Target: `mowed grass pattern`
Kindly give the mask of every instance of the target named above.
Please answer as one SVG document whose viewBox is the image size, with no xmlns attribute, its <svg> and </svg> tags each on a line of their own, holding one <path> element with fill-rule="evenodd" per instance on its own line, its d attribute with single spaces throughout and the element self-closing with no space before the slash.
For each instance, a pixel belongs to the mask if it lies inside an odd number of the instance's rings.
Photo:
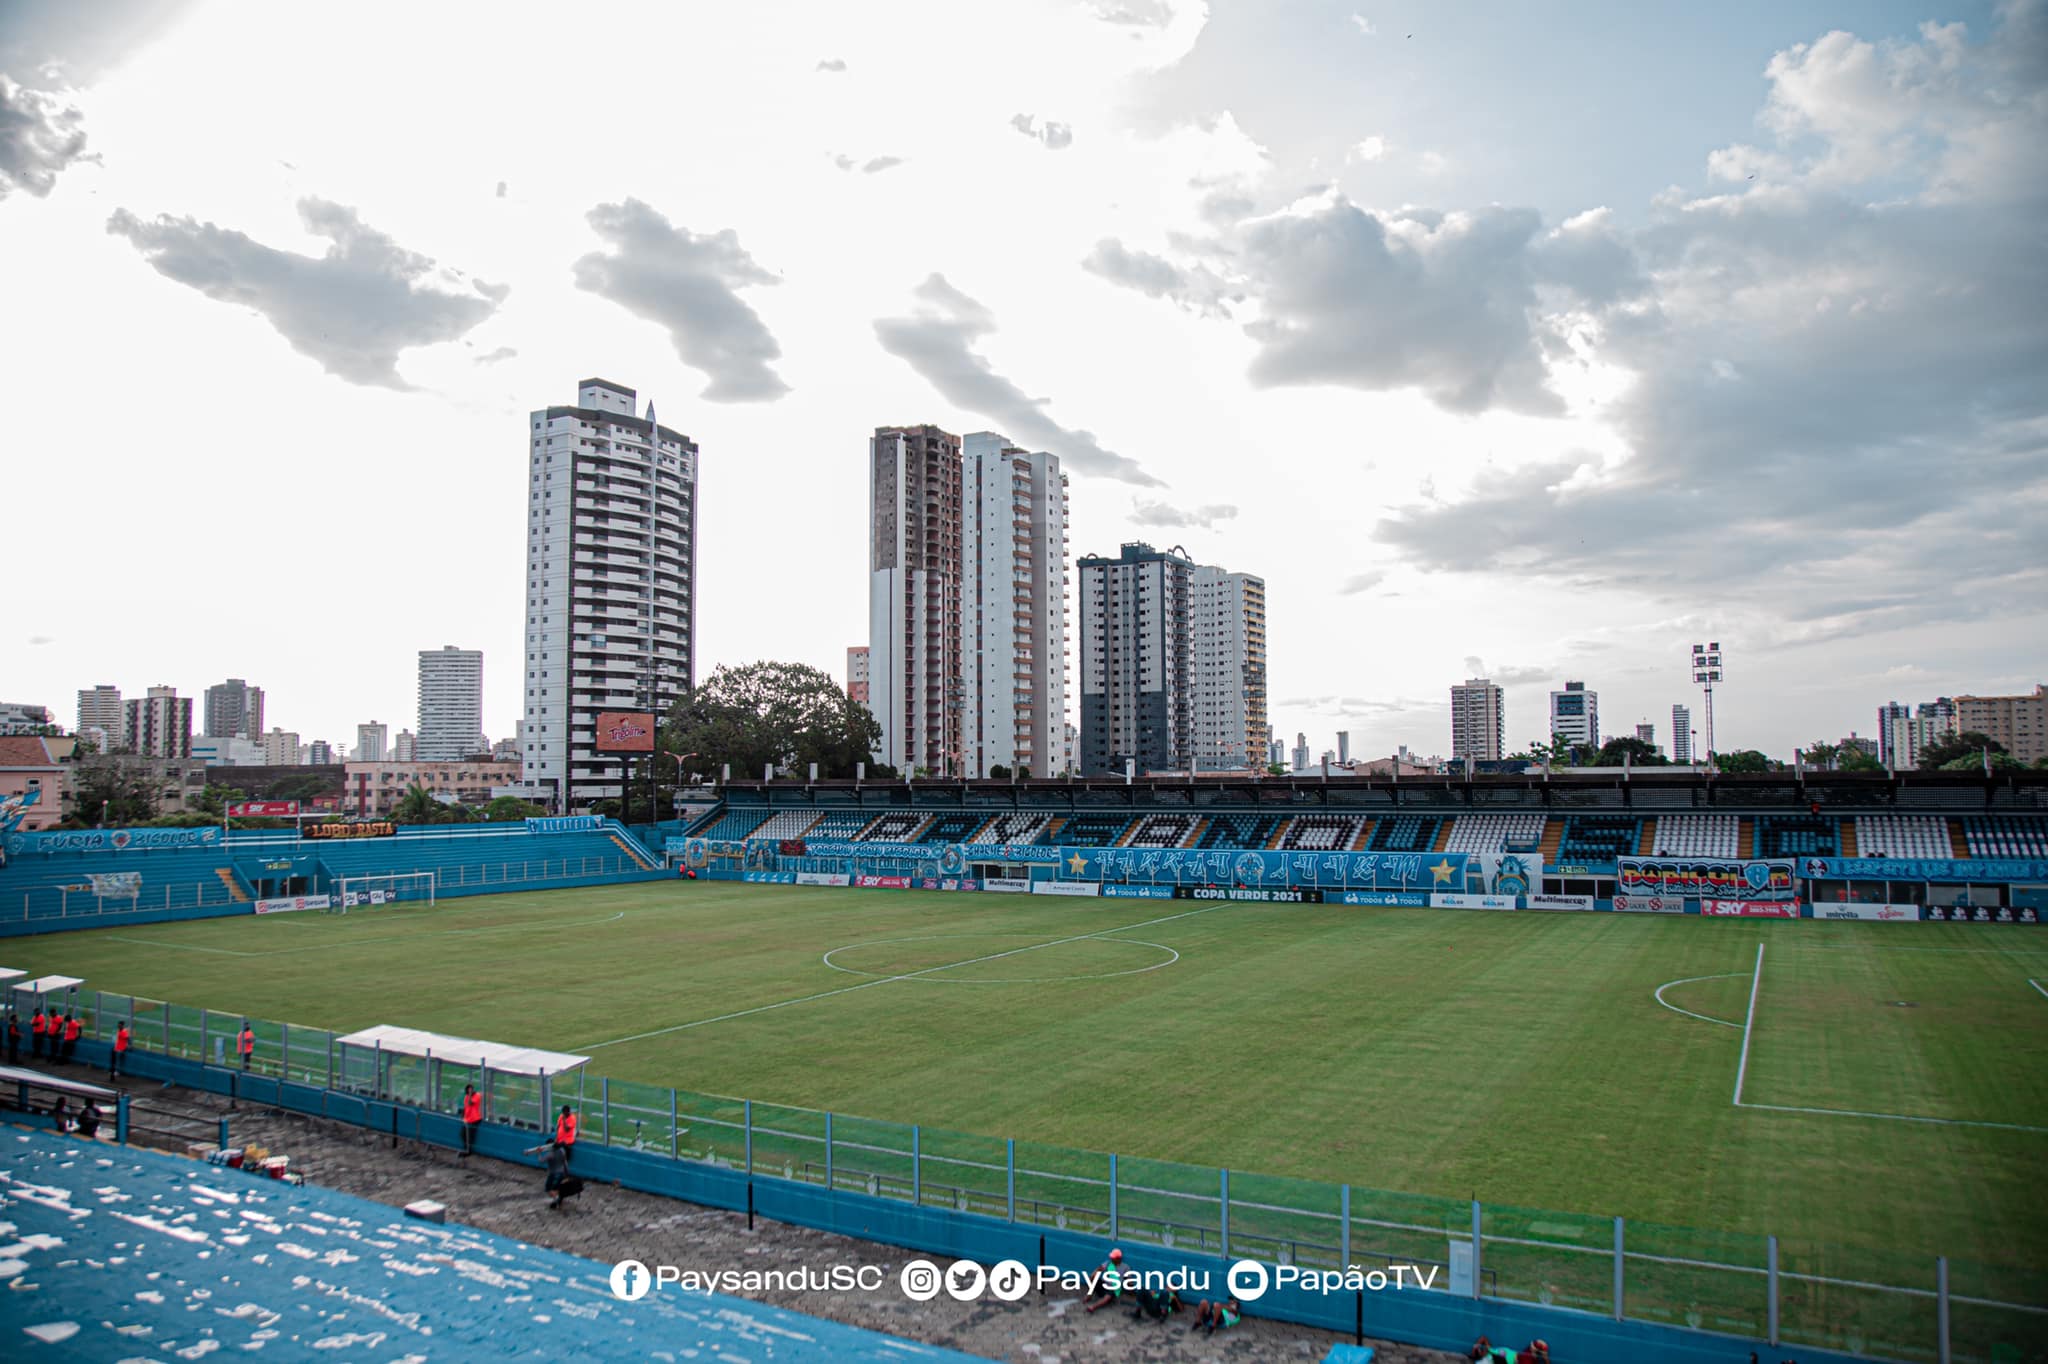
<svg viewBox="0 0 2048 1364">
<path fill-rule="evenodd" d="M 980 1159 L 1014 1136 L 1029 1150 L 1069 1146 L 1159 1161 L 1457 1199 L 1477 1197 L 1510 1222 L 1517 1208 L 1736 1233 L 1865 1247 L 1918 1263 L 1935 1254 L 2038 1271 L 2048 1266 L 2034 1177 L 2048 1124 L 2048 1001 L 2027 978 L 2048 979 L 2048 937 L 2019 926 L 1840 924 L 921 894 L 679 882 L 534 893 L 365 912 L 225 919 L 10 940 L 8 965 L 85 976 L 90 987 L 342 1031 L 381 1022 L 590 1053 L 596 1073 L 771 1104 L 922 1125 Z M 1743 1030 L 1682 1015 L 1653 998 L 1662 984 L 1671 1005 L 1736 1024 L 1744 1021 L 1758 942 L 1768 944 L 1744 1101 L 2010 1124 L 2038 1131 L 1738 1108 L 1731 1103 Z"/>
</svg>

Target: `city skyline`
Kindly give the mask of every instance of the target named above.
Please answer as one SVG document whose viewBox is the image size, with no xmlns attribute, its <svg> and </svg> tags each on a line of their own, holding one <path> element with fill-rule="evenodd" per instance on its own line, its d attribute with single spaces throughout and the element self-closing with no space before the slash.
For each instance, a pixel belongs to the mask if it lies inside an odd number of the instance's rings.
<svg viewBox="0 0 2048 1364">
<path fill-rule="evenodd" d="M 2020 156 L 2041 139 L 2039 104 L 2015 98 L 2041 34 L 2040 6 L 1809 5 L 1659 19 L 1617 10 L 1576 22 L 1335 4 L 1287 10 L 1169 0 L 1155 6 L 1019 5 L 970 22 L 946 5 L 636 16 L 647 46 L 743 54 L 703 74 L 723 131 L 666 133 L 662 95 L 627 84 L 599 111 L 530 110 L 521 96 L 557 25 L 509 12 L 458 74 L 437 58 L 476 37 L 455 15 L 420 14 L 402 51 L 373 23 L 322 27 L 334 61 L 295 72 L 250 57 L 305 41 L 307 16 L 171 4 L 145 29 L 122 30 L 120 7 L 58 7 L 0 29 L 0 70 L 76 114 L 85 143 L 35 143 L 41 162 L 0 167 L 1 281 L 12 307 L 0 358 L 24 393 L 78 393 L 149 413 L 232 392 L 237 417 L 187 441 L 103 442 L 54 403 L 22 406 L 18 441 L 96 461 L 96 523 L 112 543 L 153 543 L 231 488 L 304 512 L 366 503 L 340 536 L 386 550 L 329 562 L 282 538 L 224 575 L 69 553 L 59 517 L 28 519 L 22 551 L 76 566 L 66 592 L 25 596 L 0 647 L 8 693 L 56 711 L 98 681 L 200 696 L 229 670 L 262 679 L 267 722 L 341 744 L 365 715 L 410 716 L 414 650 L 459 637 L 487 655 L 484 733 L 508 737 L 522 712 L 520 538 L 528 471 L 510 444 L 534 402 L 577 374 L 629 378 L 710 453 L 695 670 L 771 657 L 840 671 L 861 622 L 864 463 L 858 432 L 878 416 L 1002 432 L 1071 476 L 1073 557 L 1144 538 L 1259 571 L 1270 589 L 1268 719 L 1281 733 L 1349 731 L 1356 755 L 1445 749 L 1444 687 L 1480 675 L 1504 687 L 1509 752 L 1527 743 L 1563 678 L 1594 678 L 1613 717 L 1660 716 L 1689 692 L 1679 639 L 1721 639 L 1740 661 L 1715 699 L 1715 746 L 1775 752 L 1862 727 L 1884 699 L 2029 692 L 2042 669 L 2044 549 L 2010 519 L 2045 491 L 2035 423 L 2048 322 L 2013 307 L 2040 294 L 2039 181 Z M 935 121 L 920 96 L 867 77 L 919 54 L 977 73 Z M 922 202 L 1083 204 L 1071 215 L 899 213 Z M 326 115 L 367 77 L 386 95 L 345 131 Z M 1672 536 L 1659 511 L 1681 500 L 1719 534 Z M 219 643 L 242 617 L 281 627 Z M 75 309 L 83 277 L 105 306 Z M 399 545 L 415 578 L 388 580 Z M 341 649 L 295 648 L 306 629 Z"/>
</svg>

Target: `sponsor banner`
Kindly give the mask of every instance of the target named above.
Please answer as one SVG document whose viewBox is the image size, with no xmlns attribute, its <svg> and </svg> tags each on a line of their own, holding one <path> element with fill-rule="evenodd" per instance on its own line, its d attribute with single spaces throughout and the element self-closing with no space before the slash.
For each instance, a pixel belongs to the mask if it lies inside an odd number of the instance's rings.
<svg viewBox="0 0 2048 1364">
<path fill-rule="evenodd" d="M 194 828 L 167 828 L 18 832 L 8 835 L 6 846 L 9 856 L 37 853 L 74 852 L 116 852 L 158 849 L 214 847 L 222 842 L 222 830 L 218 825 Z"/>
<path fill-rule="evenodd" d="M 1102 888 L 1098 883 L 1092 882 L 1060 881 L 1036 881 L 1031 884 L 1031 894 L 1042 895 L 1075 896 L 1090 897 L 1099 895 Z"/>
<path fill-rule="evenodd" d="M 1284 903 L 1322 903 L 1325 895 L 1321 889 L 1256 888 L 1211 886 L 1189 887 L 1172 887 L 1173 898 L 1203 900 Z"/>
<path fill-rule="evenodd" d="M 1799 901 L 1777 901 L 1705 899 L 1701 903 L 1701 912 L 1707 915 L 1720 916 L 1800 918 Z"/>
<path fill-rule="evenodd" d="M 1812 917 L 1820 919 L 1890 922 L 1917 922 L 1920 918 L 1920 907 L 1912 904 L 1841 902 L 1817 902 L 1812 903 Z"/>
<path fill-rule="evenodd" d="M 1356 906 L 1389 906 L 1426 907 L 1429 902 L 1429 895 L 1418 892 L 1382 891 L 1345 891 L 1329 893 L 1330 902 Z"/>
<path fill-rule="evenodd" d="M 653 713 L 625 712 L 600 712 L 596 719 L 595 751 L 602 753 L 653 753 L 655 744 L 655 726 Z"/>
<path fill-rule="evenodd" d="M 959 845 L 965 859 L 978 862 L 997 862 L 1015 865 L 1054 865 L 1060 858 L 1061 849 L 1055 846 L 1032 844 L 982 844 L 970 843 Z"/>
<path fill-rule="evenodd" d="M 1552 873 L 1558 876 L 1587 877 L 1593 874 L 1590 867 L 1580 864 L 1564 864 L 1552 868 Z"/>
<path fill-rule="evenodd" d="M 1624 892 L 1749 901 L 1795 901 L 1794 859 L 1766 859 L 1656 858 L 1625 857 L 1617 859 L 1618 888 Z"/>
<path fill-rule="evenodd" d="M 857 875 L 852 877 L 852 883 L 855 887 L 878 888 L 891 888 L 908 889 L 911 884 L 911 878 L 903 876 Z"/>
<path fill-rule="evenodd" d="M 1062 876 L 1072 880 L 1181 885 L 1221 884 L 1248 887 L 1314 886 L 1323 888 L 1487 894 L 1520 896 L 1541 885 L 1542 866 L 1536 854 L 1410 853 L 1072 847 L 996 844 L 915 844 L 806 839 L 806 854 L 819 857 L 894 858 L 935 861 L 943 873 L 965 868 L 965 864 L 993 862 L 1060 867 Z"/>
<path fill-rule="evenodd" d="M 714 858 L 739 858 L 746 853 L 746 845 L 743 841 L 723 840 L 710 840 L 699 837 L 668 836 L 664 841 L 664 853 L 671 856 L 681 855 L 689 867 L 702 869 Z"/>
<path fill-rule="evenodd" d="M 308 824 L 302 825 L 299 832 L 302 838 L 310 840 L 336 840 L 393 837 L 397 834 L 397 825 L 389 820 L 357 823 L 343 822 Z"/>
<path fill-rule="evenodd" d="M 750 871 L 743 872 L 742 878 L 745 882 L 775 884 L 796 884 L 798 874 L 794 872 L 768 871 Z"/>
<path fill-rule="evenodd" d="M 388 902 L 395 903 L 398 899 L 396 892 L 389 892 L 382 890 L 356 892 L 345 892 L 340 899 L 343 907 L 373 906 L 382 905 Z"/>
<path fill-rule="evenodd" d="M 524 821 L 527 832 L 534 834 L 553 834 L 596 831 L 602 828 L 604 822 L 601 817 L 593 815 L 542 817 L 527 817 Z"/>
<path fill-rule="evenodd" d="M 924 877 L 917 880 L 917 888 L 925 890 L 956 891 L 978 891 L 980 887 L 979 881 L 969 878 L 943 877 Z"/>
<path fill-rule="evenodd" d="M 2039 922 L 2039 914 L 2033 906 L 2024 906 L 2020 908 L 1960 905 L 1946 906 L 1931 905 L 1924 907 L 1923 916 L 1926 921 L 2035 924 Z"/>
<path fill-rule="evenodd" d="M 250 800 L 232 803 L 227 806 L 227 815 L 232 818 L 271 817 L 289 818 L 299 816 L 301 804 L 295 800 Z"/>
<path fill-rule="evenodd" d="M 1518 908 L 1518 901 L 1513 897 L 1455 894 L 1432 894 L 1429 898 L 1431 907 L 1514 911 Z"/>
<path fill-rule="evenodd" d="M 268 899 L 260 899 L 254 902 L 254 912 L 259 915 L 272 913 L 301 911 L 330 908 L 333 898 L 328 895 L 312 896 L 287 897 Z"/>
<path fill-rule="evenodd" d="M 136 872 L 88 874 L 94 893 L 104 896 L 134 896 L 138 894 L 142 883 L 141 873 Z"/>
<path fill-rule="evenodd" d="M 1983 882 L 1990 881 L 2048 881 L 2048 860 L 1987 858 L 1962 860 L 1942 859 L 1871 859 L 1801 858 L 1797 864 L 1801 875 L 1809 879 L 1829 878 Z"/>
<path fill-rule="evenodd" d="M 1107 898 L 1128 898 L 1169 899 L 1174 898 L 1179 894 L 1180 888 L 1170 886 L 1109 884 L 1102 887 L 1101 894 Z"/>
<path fill-rule="evenodd" d="M 1614 910 L 1620 912 L 1645 913 L 1684 913 L 1684 897 L 1647 894 L 1616 893 L 1612 900 Z"/>
<path fill-rule="evenodd" d="M 1030 893 L 1032 882 L 1027 878 L 984 878 L 981 883 L 984 891 L 1004 893 Z"/>
<path fill-rule="evenodd" d="M 1595 897 L 1587 895 L 1533 894 L 1526 897 L 1526 908 L 1544 910 L 1591 911 L 1597 907 Z"/>
<path fill-rule="evenodd" d="M 851 878 L 847 873 L 799 872 L 796 874 L 796 884 L 807 885 L 845 887 L 851 885 Z"/>
</svg>

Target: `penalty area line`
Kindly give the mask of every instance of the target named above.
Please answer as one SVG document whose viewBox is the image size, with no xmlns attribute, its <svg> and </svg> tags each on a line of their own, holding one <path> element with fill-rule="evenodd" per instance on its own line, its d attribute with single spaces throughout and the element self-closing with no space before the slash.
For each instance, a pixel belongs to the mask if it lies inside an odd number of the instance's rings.
<svg viewBox="0 0 2048 1364">
<path fill-rule="evenodd" d="M 1742 1106 L 1742 1091 L 1746 1074 L 1746 1066 L 1751 1042 L 1765 949 L 1765 944 L 1759 941 L 1748 1008 L 1743 1030 L 1743 1042 L 1734 1090 L 1733 1101 L 1735 1106 Z"/>
<path fill-rule="evenodd" d="M 1653 998 L 1663 1007 L 1688 1017 L 1732 1028 L 1740 1028 L 1744 1025 L 1687 1010 L 1671 1004 L 1664 997 L 1664 991 L 1683 984 L 1706 980 L 1734 977 L 1739 977 L 1740 972 L 1731 972 L 1669 981 L 1655 989 Z"/>
<path fill-rule="evenodd" d="M 2028 983 L 2045 997 L 2048 997 L 2048 988 L 2044 988 L 2040 981 L 2029 977 Z"/>
<path fill-rule="evenodd" d="M 1738 1101 L 1736 1106 L 1754 1110 L 1817 1115 L 1844 1116 L 1945 1126 L 1980 1128 L 2042 1134 L 2048 1134 L 2048 1127 L 2004 1122 L 1945 1118 L 1814 1107 L 1792 1106 Z"/>
<path fill-rule="evenodd" d="M 917 979 L 939 972 L 1014 956 L 1018 954 L 1134 930 L 1237 906 L 1227 902 L 1203 906 L 1198 909 L 1104 930 L 1082 934 L 940 965 L 918 971 L 881 977 L 838 988 L 626 1036 L 575 1046 L 579 1053 L 633 1042 L 803 1004 L 902 981 Z"/>
</svg>

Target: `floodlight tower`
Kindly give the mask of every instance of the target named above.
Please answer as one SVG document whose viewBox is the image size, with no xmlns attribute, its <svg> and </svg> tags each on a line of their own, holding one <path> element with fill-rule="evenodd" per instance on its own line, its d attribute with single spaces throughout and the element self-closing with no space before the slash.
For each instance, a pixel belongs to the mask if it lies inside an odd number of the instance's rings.
<svg viewBox="0 0 2048 1364">
<path fill-rule="evenodd" d="M 1722 679 L 1722 657 L 1719 642 L 1692 645 L 1693 681 L 1702 686 L 1704 696 L 1705 744 L 1707 759 L 1711 763 L 1714 752 L 1713 721 L 1713 686 Z"/>
</svg>

